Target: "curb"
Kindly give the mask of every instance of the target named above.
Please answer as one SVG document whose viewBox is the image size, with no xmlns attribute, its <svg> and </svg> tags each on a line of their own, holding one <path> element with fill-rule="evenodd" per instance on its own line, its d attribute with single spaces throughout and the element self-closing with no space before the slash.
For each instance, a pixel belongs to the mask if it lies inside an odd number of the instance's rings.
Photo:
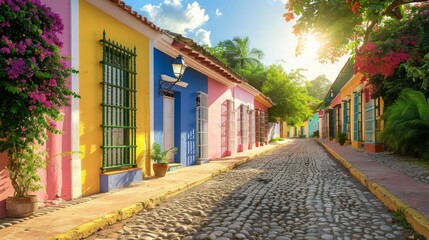
<svg viewBox="0 0 429 240">
<path fill-rule="evenodd" d="M 349 171 L 357 180 L 371 192 L 390 210 L 396 211 L 400 210 L 404 210 L 404 214 L 407 221 L 417 233 L 418 233 L 429 239 L 429 219 L 428 219 L 420 213 L 414 209 L 383 187 L 376 182 L 368 179 L 366 175 L 356 168 L 349 162 L 323 143 L 316 139 L 317 142 L 323 147 Z"/>
<path fill-rule="evenodd" d="M 82 224 L 75 228 L 64 233 L 48 238 L 51 240 L 76 240 L 85 238 L 96 232 L 106 226 L 111 225 L 117 222 L 131 217 L 147 208 L 153 207 L 156 204 L 166 200 L 167 199 L 201 184 L 221 174 L 252 160 L 257 157 L 275 150 L 280 147 L 289 144 L 287 141 L 286 143 L 277 145 L 271 148 L 261 152 L 247 156 L 237 162 L 212 172 L 209 176 L 206 177 L 184 185 L 153 198 L 129 206 L 112 212 L 102 217 L 97 218 L 86 223 Z"/>
</svg>

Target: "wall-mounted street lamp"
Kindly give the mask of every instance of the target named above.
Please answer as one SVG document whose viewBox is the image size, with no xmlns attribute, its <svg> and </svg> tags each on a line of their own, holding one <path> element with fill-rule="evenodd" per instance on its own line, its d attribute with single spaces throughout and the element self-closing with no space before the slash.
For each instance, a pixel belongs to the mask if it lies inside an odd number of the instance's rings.
<svg viewBox="0 0 429 240">
<path fill-rule="evenodd" d="M 183 75 L 187 67 L 183 58 L 180 54 L 172 63 L 173 72 L 176 78 L 175 79 L 171 77 L 165 75 L 161 75 L 162 79 L 159 83 L 159 94 L 162 95 L 166 92 L 171 91 L 174 85 L 178 84 L 180 82 Z M 184 87 L 188 86 L 184 84 L 181 86 L 185 85 Z"/>
<path fill-rule="evenodd" d="M 334 93 L 332 89 L 330 89 L 330 97 L 333 98 L 334 97 Z"/>
</svg>

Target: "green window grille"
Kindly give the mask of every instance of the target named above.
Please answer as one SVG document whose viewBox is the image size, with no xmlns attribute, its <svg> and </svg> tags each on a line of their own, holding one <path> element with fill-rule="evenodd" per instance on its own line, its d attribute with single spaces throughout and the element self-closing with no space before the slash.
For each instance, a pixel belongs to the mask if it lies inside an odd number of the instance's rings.
<svg viewBox="0 0 429 240">
<path fill-rule="evenodd" d="M 103 39 L 99 40 L 103 48 L 103 58 L 101 62 L 103 71 L 101 84 L 102 86 L 102 146 L 102 172 L 113 169 L 136 166 L 136 70 L 136 48 L 132 49 L 127 48 L 114 41 L 107 39 L 104 31 L 103 33 Z"/>
</svg>

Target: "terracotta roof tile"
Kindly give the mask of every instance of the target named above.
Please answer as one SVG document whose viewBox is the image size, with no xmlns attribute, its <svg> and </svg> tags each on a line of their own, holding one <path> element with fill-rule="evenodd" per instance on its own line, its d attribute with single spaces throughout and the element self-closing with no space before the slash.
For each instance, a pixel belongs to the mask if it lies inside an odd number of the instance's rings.
<svg viewBox="0 0 429 240">
<path fill-rule="evenodd" d="M 133 16 L 138 20 L 144 24 L 148 26 L 156 31 L 161 32 L 163 32 L 163 30 L 159 27 L 155 25 L 155 24 L 151 22 L 145 17 L 144 17 L 141 15 L 136 11 L 132 10 L 132 7 L 128 5 L 127 5 L 121 0 L 107 0 L 119 8 L 123 10 Z"/>
</svg>

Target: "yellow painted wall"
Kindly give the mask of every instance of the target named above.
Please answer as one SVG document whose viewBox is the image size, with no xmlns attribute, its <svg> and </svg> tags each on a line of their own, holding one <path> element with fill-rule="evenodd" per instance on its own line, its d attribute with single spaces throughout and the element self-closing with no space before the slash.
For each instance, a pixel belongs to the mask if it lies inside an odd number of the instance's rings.
<svg viewBox="0 0 429 240">
<path fill-rule="evenodd" d="M 150 107 L 149 102 L 150 98 L 149 85 L 149 39 L 135 31 L 83 0 L 80 0 L 79 4 L 80 10 L 79 23 L 80 67 L 79 71 L 80 81 L 80 148 L 83 153 L 81 161 L 82 171 L 82 194 L 85 196 L 99 192 L 99 178 L 102 159 L 102 152 L 100 147 L 102 144 L 102 131 L 101 126 L 102 118 L 102 110 L 101 106 L 102 96 L 102 88 L 100 83 L 102 80 L 102 67 L 100 63 L 102 59 L 102 46 L 99 41 L 102 37 L 103 30 L 106 30 L 106 38 L 118 42 L 124 46 L 130 48 L 136 47 L 137 53 L 137 137 L 137 165 L 143 169 L 143 174 L 149 172 L 150 166 L 149 154 L 150 128 Z"/>
<path fill-rule="evenodd" d="M 351 132 L 351 138 L 352 146 L 357 148 L 359 146 L 358 142 L 354 141 L 354 123 L 354 98 L 353 91 L 361 84 L 361 80 L 363 76 L 362 74 L 358 73 L 354 75 L 342 89 L 340 95 L 341 93 L 341 98 L 343 99 L 347 96 L 351 98 L 351 108 L 352 110 L 350 114 Z M 363 106 L 362 117 L 362 125 L 363 139 L 365 136 L 365 106 Z M 364 100 L 362 104 L 365 104 Z"/>
</svg>

